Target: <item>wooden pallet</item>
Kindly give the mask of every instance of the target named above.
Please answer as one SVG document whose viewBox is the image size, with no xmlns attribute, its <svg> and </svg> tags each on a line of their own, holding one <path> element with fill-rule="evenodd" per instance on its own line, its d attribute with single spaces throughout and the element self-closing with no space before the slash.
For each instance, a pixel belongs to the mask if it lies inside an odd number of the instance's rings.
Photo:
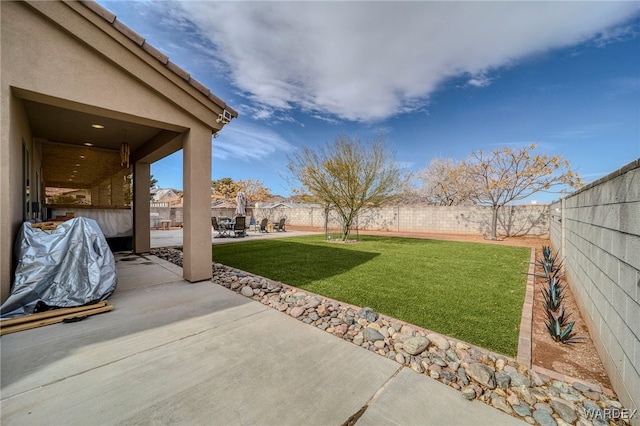
<svg viewBox="0 0 640 426">
<path fill-rule="evenodd" d="M 113 310 L 113 305 L 107 305 L 106 300 L 95 304 L 72 308 L 64 308 L 51 310 L 34 314 L 26 315 L 19 317 L 0 321 L 0 336 L 3 335 L 25 330 L 35 328 L 52 324 L 59 323 L 65 320 L 81 319 L 88 316 L 107 312 Z"/>
</svg>

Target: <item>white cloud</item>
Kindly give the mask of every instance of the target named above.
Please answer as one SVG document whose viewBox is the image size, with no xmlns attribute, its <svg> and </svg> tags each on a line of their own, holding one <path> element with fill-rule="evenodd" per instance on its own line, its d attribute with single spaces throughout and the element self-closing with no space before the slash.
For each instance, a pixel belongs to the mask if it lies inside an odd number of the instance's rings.
<svg viewBox="0 0 640 426">
<path fill-rule="evenodd" d="M 264 111 L 287 111 L 295 107 L 324 116 L 328 115 L 349 120 L 372 121 L 423 108 L 429 96 L 446 78 L 469 74 L 468 86 L 484 87 L 491 83 L 491 71 L 512 64 L 526 56 L 591 40 L 602 43 L 629 36 L 629 27 L 615 28 L 639 12 L 637 2 L 340 2 L 188 2 L 179 3 L 185 14 L 217 48 L 211 55 L 225 63 L 235 86 Z"/>
<path fill-rule="evenodd" d="M 248 125 L 245 123 L 234 121 L 233 125 L 225 127 L 220 133 L 220 137 L 212 139 L 212 154 L 213 158 L 224 159 L 238 159 L 248 161 L 263 159 L 268 156 L 276 152 L 286 152 L 292 150 L 293 146 L 280 137 L 278 134 L 265 127 Z"/>
<path fill-rule="evenodd" d="M 264 108 L 258 111 L 257 111 L 254 117 L 257 119 L 268 119 L 272 117 L 273 113 L 273 110 Z"/>
<path fill-rule="evenodd" d="M 493 79 L 493 78 L 490 77 L 485 74 L 487 73 L 481 73 L 472 77 L 467 81 L 467 85 L 476 87 L 481 88 L 486 87 L 490 85 Z"/>
</svg>

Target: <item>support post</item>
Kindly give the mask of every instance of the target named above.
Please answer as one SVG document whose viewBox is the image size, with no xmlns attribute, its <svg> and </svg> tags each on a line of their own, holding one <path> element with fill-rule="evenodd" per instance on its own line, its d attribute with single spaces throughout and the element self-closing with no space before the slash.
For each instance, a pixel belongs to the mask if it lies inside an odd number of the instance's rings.
<svg viewBox="0 0 640 426">
<path fill-rule="evenodd" d="M 211 206 L 211 131 L 206 128 L 192 128 L 184 137 L 183 145 L 184 153 L 183 157 L 184 211 L 183 231 L 184 239 L 183 275 L 186 280 L 194 282 L 212 279 Z"/>
<path fill-rule="evenodd" d="M 133 213 L 134 253 L 145 253 L 150 252 L 150 163 L 138 161 L 134 162 L 133 185 Z"/>
</svg>

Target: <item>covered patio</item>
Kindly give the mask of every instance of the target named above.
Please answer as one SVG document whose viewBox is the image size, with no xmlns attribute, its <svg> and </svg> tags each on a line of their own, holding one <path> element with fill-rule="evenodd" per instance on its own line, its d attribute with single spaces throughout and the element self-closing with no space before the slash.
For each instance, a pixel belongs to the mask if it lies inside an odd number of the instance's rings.
<svg viewBox="0 0 640 426">
<path fill-rule="evenodd" d="M 0 186 L 5 202 L 0 203 L 0 263 L 1 301 L 8 297 L 13 277 L 13 245 L 22 222 L 86 216 L 97 220 L 107 238 L 127 238 L 135 253 L 147 253 L 150 248 L 150 218 L 149 195 L 151 163 L 182 149 L 183 154 L 185 280 L 195 282 L 211 278 L 209 236 L 200 230 L 210 228 L 211 137 L 237 116 L 237 112 L 113 15 L 94 1 L 0 2 L 2 47 L 1 80 Z M 46 188 L 56 188 L 59 193 L 73 194 L 75 201 L 46 197 Z"/>
</svg>

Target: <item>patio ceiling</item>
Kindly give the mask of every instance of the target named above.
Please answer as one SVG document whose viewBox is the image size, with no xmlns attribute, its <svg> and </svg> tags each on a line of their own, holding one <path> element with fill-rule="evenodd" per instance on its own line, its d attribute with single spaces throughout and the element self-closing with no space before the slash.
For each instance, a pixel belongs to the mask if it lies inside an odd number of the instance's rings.
<svg viewBox="0 0 640 426">
<path fill-rule="evenodd" d="M 162 130 L 161 129 L 144 125 L 106 117 L 31 101 L 25 101 L 25 108 L 30 124 L 33 137 L 47 140 L 51 142 L 56 142 L 81 146 L 90 143 L 94 147 L 119 152 L 121 143 L 126 140 L 133 152 Z M 101 125 L 103 128 L 94 128 L 93 125 Z"/>
<path fill-rule="evenodd" d="M 120 146 L 124 141 L 130 146 L 131 158 L 135 151 L 158 135 L 166 130 L 156 127 L 65 108 L 29 100 L 24 100 L 25 109 L 34 139 L 42 141 L 43 158 L 42 171 L 45 186 L 76 188 L 89 188 L 113 176 L 128 174 L 128 170 L 120 165 Z"/>
</svg>

